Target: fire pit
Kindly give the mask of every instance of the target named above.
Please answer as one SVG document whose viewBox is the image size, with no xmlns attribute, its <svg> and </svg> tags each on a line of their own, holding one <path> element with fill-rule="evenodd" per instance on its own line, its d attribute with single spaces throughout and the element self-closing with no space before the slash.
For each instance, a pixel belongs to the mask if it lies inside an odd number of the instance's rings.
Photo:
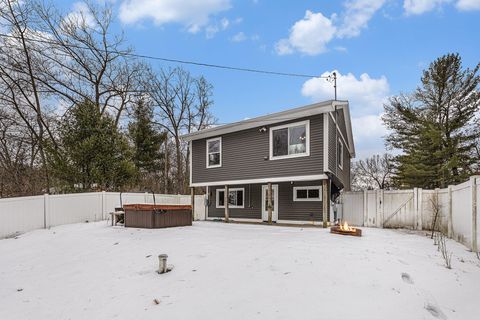
<svg viewBox="0 0 480 320">
<path fill-rule="evenodd" d="M 350 227 L 346 221 L 342 224 L 344 225 L 340 224 L 339 226 L 333 226 L 330 228 L 330 232 L 336 234 L 346 235 L 357 236 L 359 237 L 362 236 L 362 230 L 358 228 Z"/>
</svg>

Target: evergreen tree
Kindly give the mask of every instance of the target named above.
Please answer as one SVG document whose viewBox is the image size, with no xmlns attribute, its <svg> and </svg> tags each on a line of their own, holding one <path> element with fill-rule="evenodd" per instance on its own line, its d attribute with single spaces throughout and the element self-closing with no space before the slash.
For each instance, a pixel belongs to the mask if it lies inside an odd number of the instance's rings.
<svg viewBox="0 0 480 320">
<path fill-rule="evenodd" d="M 52 158 L 52 164 L 56 177 L 62 182 L 66 189 L 76 189 L 91 190 L 95 189 L 112 190 L 118 190 L 129 183 L 135 174 L 135 168 L 131 160 L 131 151 L 126 138 L 116 127 L 113 118 L 106 114 L 102 115 L 97 107 L 90 101 L 86 101 L 81 104 L 74 106 L 65 117 L 59 128 L 59 136 L 61 151 L 58 155 L 54 154 Z"/>
<path fill-rule="evenodd" d="M 475 115 L 479 110 L 480 102 L 480 94 L 478 90 L 480 79 L 478 72 L 480 64 L 473 69 L 463 69 L 461 59 L 458 54 L 449 54 L 436 59 L 423 73 L 421 84 L 412 95 L 393 97 L 385 107 L 385 113 L 383 119 L 386 125 L 392 132 L 387 138 L 387 143 L 391 146 L 399 149 L 403 152 L 396 158 L 396 173 L 395 180 L 398 187 L 415 187 L 430 188 L 441 187 L 465 181 L 472 172 L 475 163 L 479 161 L 474 152 L 478 135 L 478 130 L 473 130 Z"/>
<path fill-rule="evenodd" d="M 135 106 L 131 121 L 128 127 L 129 135 L 133 145 L 133 161 L 138 171 L 137 179 L 137 183 L 141 185 L 145 188 L 159 190 L 158 182 L 163 171 L 164 167 L 164 155 L 161 149 L 166 140 L 166 134 L 158 131 L 154 126 L 153 121 L 153 111 L 151 106 L 147 105 L 143 99 L 140 99 Z"/>
</svg>

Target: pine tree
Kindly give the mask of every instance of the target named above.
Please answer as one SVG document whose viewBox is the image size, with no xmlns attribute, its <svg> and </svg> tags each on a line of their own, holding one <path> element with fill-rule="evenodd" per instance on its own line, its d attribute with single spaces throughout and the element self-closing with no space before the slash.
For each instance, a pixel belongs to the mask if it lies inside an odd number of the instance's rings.
<svg viewBox="0 0 480 320">
<path fill-rule="evenodd" d="M 164 168 L 164 155 L 161 149 L 166 140 L 166 134 L 158 131 L 154 126 L 153 121 L 153 110 L 142 98 L 135 104 L 132 120 L 129 124 L 128 129 L 130 139 L 133 145 L 133 161 L 138 171 L 137 180 L 137 184 L 142 185 L 143 188 L 159 190 L 158 181 Z"/>
<path fill-rule="evenodd" d="M 56 178 L 63 183 L 65 189 L 70 190 L 74 189 L 91 190 L 95 189 L 110 190 L 117 190 L 130 183 L 135 173 L 135 168 L 131 160 L 131 151 L 126 138 L 115 126 L 114 119 L 106 114 L 102 115 L 96 106 L 90 101 L 85 101 L 84 103 L 74 106 L 64 118 L 59 128 L 59 133 L 61 153 L 52 155 L 51 162 Z"/>
<path fill-rule="evenodd" d="M 479 131 L 473 129 L 475 114 L 479 111 L 480 101 L 480 94 L 478 90 L 480 79 L 478 72 L 480 64 L 473 69 L 463 69 L 461 59 L 458 54 L 449 54 L 436 59 L 423 73 L 421 84 L 412 95 L 393 97 L 385 107 L 384 121 L 386 125 L 392 132 L 387 138 L 387 144 L 402 151 L 400 155 L 396 157 L 396 173 L 395 180 L 398 187 L 417 187 L 430 188 L 441 187 L 465 181 L 472 172 L 474 164 L 479 161 L 474 152 Z"/>
</svg>

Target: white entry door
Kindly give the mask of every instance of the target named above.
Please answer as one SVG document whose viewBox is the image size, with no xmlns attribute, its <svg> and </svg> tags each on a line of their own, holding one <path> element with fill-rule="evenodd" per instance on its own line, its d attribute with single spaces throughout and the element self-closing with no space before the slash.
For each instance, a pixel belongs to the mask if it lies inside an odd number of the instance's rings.
<svg viewBox="0 0 480 320">
<path fill-rule="evenodd" d="M 278 185 L 272 185 L 272 203 L 273 207 L 272 216 L 272 221 L 277 221 L 278 219 Z M 267 199 L 268 185 L 263 185 L 262 188 L 262 220 L 264 221 L 268 221 L 268 203 Z"/>
</svg>

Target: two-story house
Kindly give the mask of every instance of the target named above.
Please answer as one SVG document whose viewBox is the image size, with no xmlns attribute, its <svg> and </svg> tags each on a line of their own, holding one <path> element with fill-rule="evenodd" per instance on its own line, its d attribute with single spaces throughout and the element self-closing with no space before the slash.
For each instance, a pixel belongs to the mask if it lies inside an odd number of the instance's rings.
<svg viewBox="0 0 480 320">
<path fill-rule="evenodd" d="M 207 129 L 182 136 L 190 145 L 190 187 L 204 187 L 207 195 L 207 219 L 227 219 L 257 221 L 289 222 L 326 222 L 329 218 L 330 199 L 343 189 L 350 190 L 350 163 L 355 153 L 348 102 L 331 100 Z"/>
</svg>

